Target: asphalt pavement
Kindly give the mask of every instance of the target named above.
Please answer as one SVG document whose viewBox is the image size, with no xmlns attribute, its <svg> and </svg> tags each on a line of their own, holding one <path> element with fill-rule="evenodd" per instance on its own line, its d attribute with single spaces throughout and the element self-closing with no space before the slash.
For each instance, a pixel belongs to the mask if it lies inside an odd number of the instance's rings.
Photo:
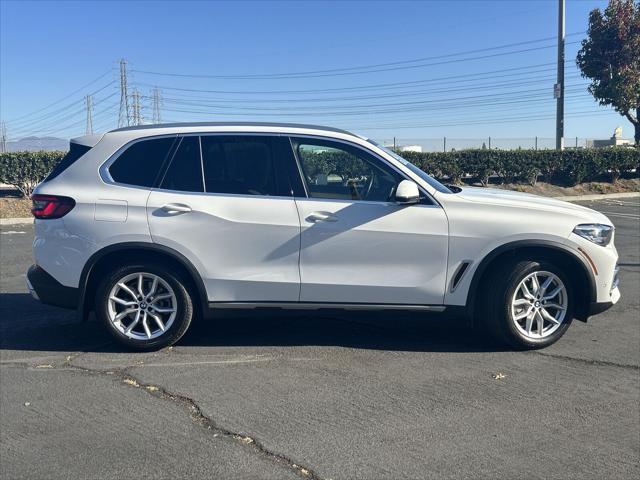
<svg viewBox="0 0 640 480">
<path fill-rule="evenodd" d="M 623 479 L 640 477 L 640 204 L 637 198 L 583 203 L 607 214 L 616 225 L 616 245 L 620 254 L 622 299 L 615 307 L 585 323 L 575 321 L 561 341 L 543 351 L 515 352 L 499 348 L 453 319 L 406 313 L 317 313 L 239 312 L 230 317 L 197 323 L 175 347 L 150 354 L 128 353 L 115 346 L 96 321 L 80 323 L 73 312 L 39 304 L 26 293 L 23 273 L 31 262 L 32 225 L 5 225 L 0 228 L 0 473 L 1 479 L 118 478 L 320 478 L 324 479 L 471 478 L 536 478 Z"/>
</svg>

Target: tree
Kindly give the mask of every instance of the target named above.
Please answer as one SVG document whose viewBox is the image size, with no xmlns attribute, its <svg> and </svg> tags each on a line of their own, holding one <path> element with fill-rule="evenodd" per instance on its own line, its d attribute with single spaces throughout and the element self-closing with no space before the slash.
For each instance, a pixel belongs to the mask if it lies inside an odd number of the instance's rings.
<svg viewBox="0 0 640 480">
<path fill-rule="evenodd" d="M 603 13 L 599 8 L 590 11 L 587 38 L 582 41 L 582 46 L 577 56 L 577 64 L 581 71 L 582 76 L 591 80 L 588 90 L 601 105 L 610 105 L 633 124 L 635 129 L 635 144 L 640 148 L 640 1 L 626 0 L 611 0 Z"/>
</svg>

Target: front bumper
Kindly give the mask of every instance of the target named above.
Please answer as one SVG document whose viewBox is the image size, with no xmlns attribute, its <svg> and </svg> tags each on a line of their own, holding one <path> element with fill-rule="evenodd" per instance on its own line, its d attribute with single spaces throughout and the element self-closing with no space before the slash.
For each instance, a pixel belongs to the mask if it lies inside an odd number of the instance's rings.
<svg viewBox="0 0 640 480">
<path fill-rule="evenodd" d="M 591 302 L 588 314 L 589 316 L 596 315 L 603 312 L 607 310 L 617 303 L 621 296 L 619 289 L 619 267 L 616 265 L 614 269 L 613 275 L 611 283 L 611 288 L 609 294 L 610 300 L 603 302 Z"/>
<path fill-rule="evenodd" d="M 43 269 L 37 265 L 32 265 L 28 270 L 26 276 L 26 284 L 29 291 L 33 297 L 43 303 L 70 309 L 76 309 L 78 304 L 79 294 L 79 289 L 62 285 L 54 278 Z"/>
</svg>

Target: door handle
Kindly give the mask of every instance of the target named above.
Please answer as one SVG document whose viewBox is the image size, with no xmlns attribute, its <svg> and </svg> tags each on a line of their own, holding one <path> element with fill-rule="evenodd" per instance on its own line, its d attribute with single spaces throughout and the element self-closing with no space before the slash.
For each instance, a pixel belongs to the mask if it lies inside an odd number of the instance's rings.
<svg viewBox="0 0 640 480">
<path fill-rule="evenodd" d="M 192 211 L 191 207 L 187 205 L 178 203 L 171 203 L 162 205 L 161 210 L 167 213 L 173 214 L 177 214 L 188 213 Z"/>
<path fill-rule="evenodd" d="M 307 221 L 312 223 L 319 222 L 335 222 L 339 219 L 329 212 L 317 211 L 311 213 L 306 219 Z"/>
</svg>

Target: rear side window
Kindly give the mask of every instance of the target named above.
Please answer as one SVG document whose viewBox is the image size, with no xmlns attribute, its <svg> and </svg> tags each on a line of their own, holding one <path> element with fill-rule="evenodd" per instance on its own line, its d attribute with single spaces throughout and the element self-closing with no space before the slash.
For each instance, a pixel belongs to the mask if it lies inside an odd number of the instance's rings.
<svg viewBox="0 0 640 480">
<path fill-rule="evenodd" d="M 216 136 L 201 136 L 205 187 L 207 192 L 213 193 L 271 196 L 278 195 L 291 195 L 286 178 L 277 176 L 277 154 L 274 145 L 274 139 L 266 136 Z"/>
<path fill-rule="evenodd" d="M 114 181 L 120 183 L 145 187 L 153 187 L 163 164 L 167 157 L 176 137 L 164 137 L 160 138 L 139 141 L 135 142 L 122 153 L 109 168 L 109 173 Z"/>
<path fill-rule="evenodd" d="M 53 179 L 59 175 L 68 168 L 90 150 L 91 150 L 91 147 L 74 143 L 70 143 L 70 148 L 68 152 L 62 159 L 53 169 L 45 179 L 44 182 L 48 181 Z"/>
<path fill-rule="evenodd" d="M 162 181 L 161 188 L 171 190 L 193 192 L 203 192 L 202 164 L 200 154 L 199 137 L 195 136 L 183 137 L 174 155 Z"/>
</svg>

